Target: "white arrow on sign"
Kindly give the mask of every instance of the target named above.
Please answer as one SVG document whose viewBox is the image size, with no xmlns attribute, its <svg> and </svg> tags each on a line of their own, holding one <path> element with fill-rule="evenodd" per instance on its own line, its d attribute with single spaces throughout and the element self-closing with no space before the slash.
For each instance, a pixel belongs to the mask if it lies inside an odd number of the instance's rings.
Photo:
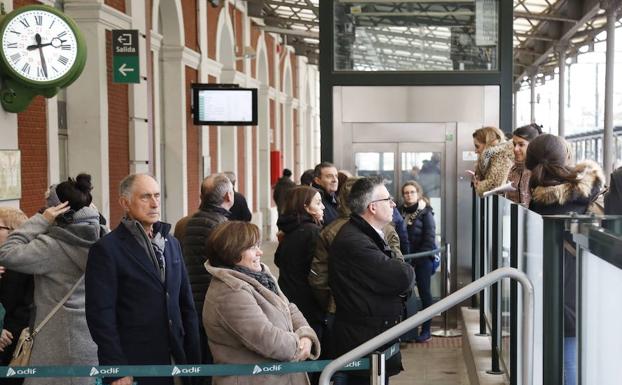
<svg viewBox="0 0 622 385">
<path fill-rule="evenodd" d="M 118 38 L 118 42 L 124 45 L 131 45 L 132 43 L 132 35 L 128 33 L 123 33 L 125 34 L 121 34 Z"/>
<path fill-rule="evenodd" d="M 132 72 L 136 69 L 130 67 L 126 67 L 126 63 L 123 63 L 118 69 L 119 71 L 124 77 L 127 76 L 127 72 Z"/>
</svg>

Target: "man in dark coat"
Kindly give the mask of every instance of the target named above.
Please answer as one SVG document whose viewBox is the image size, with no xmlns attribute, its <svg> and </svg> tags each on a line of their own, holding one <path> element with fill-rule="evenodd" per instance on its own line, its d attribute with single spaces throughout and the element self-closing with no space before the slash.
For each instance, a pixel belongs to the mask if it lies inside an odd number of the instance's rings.
<svg viewBox="0 0 622 385">
<path fill-rule="evenodd" d="M 90 332 L 98 348 L 99 365 L 151 365 L 192 364 L 200 362 L 198 319 L 192 298 L 192 294 L 179 243 L 169 233 L 171 225 L 160 221 L 160 188 L 156 180 L 147 174 L 132 174 L 125 178 L 120 185 L 120 203 L 125 211 L 125 217 L 116 229 L 98 241 L 90 250 L 85 276 L 86 316 Z M 134 380 L 143 385 L 174 385 L 173 377 L 149 377 L 141 378 L 123 377 L 119 378 L 105 378 L 104 382 L 116 385 L 131 385 Z M 190 383 L 190 377 L 184 377 L 184 383 Z"/>
<path fill-rule="evenodd" d="M 252 218 L 252 214 L 249 209 L 247 201 L 243 194 L 235 190 L 236 181 L 236 177 L 235 173 L 229 171 L 224 173 L 231 182 L 233 187 L 234 193 L 234 199 L 233 206 L 229 209 L 230 213 L 230 220 L 233 220 L 250 222 Z"/>
<path fill-rule="evenodd" d="M 201 186 L 201 203 L 197 212 L 187 221 L 182 244 L 185 264 L 187 268 L 193 295 L 195 306 L 201 316 L 203 312 L 204 301 L 211 277 L 204 267 L 206 260 L 206 242 L 213 229 L 230 218 L 230 210 L 234 201 L 234 194 L 233 185 L 228 177 L 223 172 L 206 177 Z M 207 338 L 202 322 L 199 322 L 199 330 L 202 358 L 202 363 L 207 364 L 213 363 L 213 359 L 208 346 Z M 197 381 L 205 385 L 211 383 L 210 378 L 203 378 Z"/>
<path fill-rule="evenodd" d="M 348 204 L 352 212 L 349 222 L 343 226 L 336 236 L 329 250 L 329 285 L 334 296 L 336 307 L 334 330 L 335 356 L 340 356 L 399 323 L 402 319 L 404 301 L 413 288 L 415 281 L 412 267 L 400 259 L 395 257 L 384 240 L 382 228 L 391 221 L 395 205 L 380 176 L 358 179 L 352 187 L 348 200 Z M 397 354 L 385 363 L 388 376 L 396 375 L 402 370 L 401 355 Z M 370 384 L 368 375 L 348 372 L 348 384 Z"/>
<path fill-rule="evenodd" d="M 335 194 L 338 189 L 338 172 L 336 167 L 332 163 L 326 162 L 321 162 L 314 168 L 314 183 L 311 185 L 320 191 L 322 198 L 322 202 L 325 207 L 323 221 L 323 225 L 325 226 L 329 224 L 339 216 L 337 201 Z"/>
<path fill-rule="evenodd" d="M 282 176 L 277 182 L 274 187 L 273 198 L 277 206 L 278 213 L 281 214 L 285 206 L 286 198 L 288 191 L 295 187 L 295 183 L 291 179 L 292 173 L 289 169 L 285 168 L 283 171 Z"/>
</svg>

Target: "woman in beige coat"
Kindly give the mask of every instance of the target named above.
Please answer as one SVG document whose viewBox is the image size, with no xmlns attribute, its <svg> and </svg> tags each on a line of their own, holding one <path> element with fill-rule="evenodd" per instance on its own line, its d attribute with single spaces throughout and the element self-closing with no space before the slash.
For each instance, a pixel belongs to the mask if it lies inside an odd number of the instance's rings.
<svg viewBox="0 0 622 385">
<path fill-rule="evenodd" d="M 206 297 L 203 310 L 203 320 L 215 364 L 245 364 L 264 363 L 270 361 L 303 361 L 307 359 L 316 359 L 320 352 L 319 342 L 315 333 L 296 306 L 287 299 L 278 286 L 274 277 L 266 266 L 259 261 L 262 253 L 257 243 L 261 240 L 258 227 L 246 222 L 231 221 L 223 223 L 214 229 L 207 242 L 207 253 L 208 261 L 205 265 L 212 278 Z M 241 384 L 302 385 L 309 383 L 306 373 L 293 373 L 278 376 L 268 375 L 215 377 L 213 385 Z"/>
</svg>

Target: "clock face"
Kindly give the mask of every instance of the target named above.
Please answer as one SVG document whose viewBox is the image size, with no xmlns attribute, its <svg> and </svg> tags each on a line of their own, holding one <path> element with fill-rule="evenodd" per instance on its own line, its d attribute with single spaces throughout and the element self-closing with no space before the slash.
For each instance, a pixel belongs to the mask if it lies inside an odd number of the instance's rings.
<svg viewBox="0 0 622 385">
<path fill-rule="evenodd" d="M 76 36 L 68 24 L 60 17 L 44 10 L 30 10 L 18 14 L 7 24 L 3 34 L 0 48 L 9 67 L 18 74 L 27 79 L 36 82 L 49 82 L 61 78 L 71 70 L 77 58 L 78 48 Z"/>
</svg>

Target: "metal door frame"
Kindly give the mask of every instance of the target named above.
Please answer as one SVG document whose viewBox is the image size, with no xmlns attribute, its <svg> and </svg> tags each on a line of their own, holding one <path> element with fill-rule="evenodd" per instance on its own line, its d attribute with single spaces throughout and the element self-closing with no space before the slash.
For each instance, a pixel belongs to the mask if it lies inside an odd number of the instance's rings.
<svg viewBox="0 0 622 385">
<path fill-rule="evenodd" d="M 396 194 L 401 186 L 401 171 L 399 167 L 401 160 L 401 151 L 426 152 L 442 152 L 441 161 L 441 171 L 444 175 L 441 180 L 442 222 L 441 242 L 451 244 L 453 249 L 457 250 L 457 191 L 458 176 L 457 169 L 457 122 L 433 123 L 356 123 L 350 125 L 351 150 L 349 154 L 344 154 L 344 167 L 354 170 L 354 152 L 385 152 L 390 151 L 395 153 L 394 162 L 394 172 L 396 172 Z M 458 310 L 457 308 L 447 312 L 449 328 L 457 328 Z M 458 288 L 458 274 L 454 274 L 451 278 L 451 284 L 452 288 Z M 451 253 L 451 266 L 458 266 L 457 253 Z"/>
</svg>

